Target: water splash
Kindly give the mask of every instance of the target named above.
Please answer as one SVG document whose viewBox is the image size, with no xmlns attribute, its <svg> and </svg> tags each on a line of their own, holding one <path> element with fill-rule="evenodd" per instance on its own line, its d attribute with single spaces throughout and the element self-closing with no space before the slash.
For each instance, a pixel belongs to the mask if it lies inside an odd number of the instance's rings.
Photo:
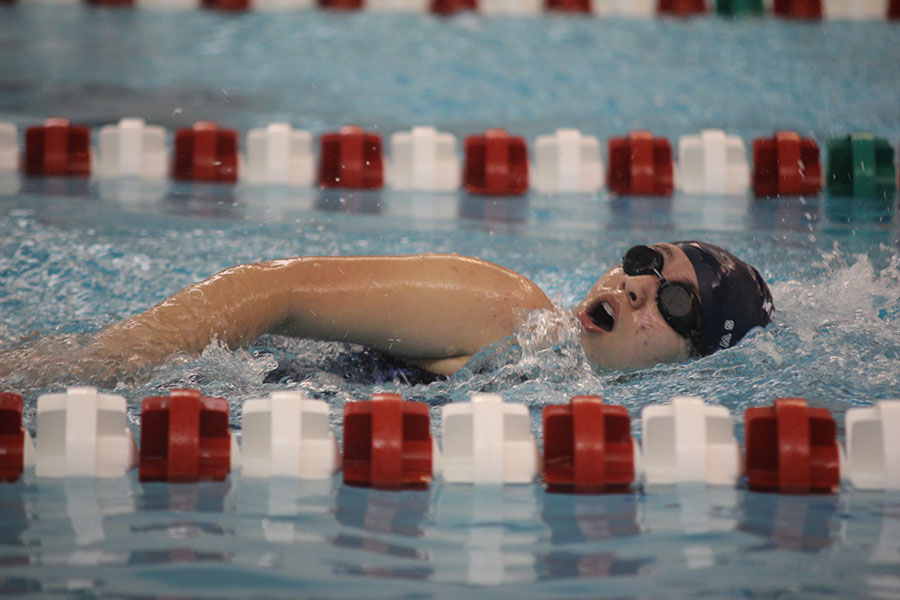
<svg viewBox="0 0 900 600">
<path fill-rule="evenodd" d="M 514 336 L 480 352 L 454 377 L 432 380 L 388 357 L 357 346 L 266 336 L 247 350 L 228 350 L 214 344 L 198 358 L 178 356 L 143 380 L 112 383 L 116 390 L 129 398 L 134 419 L 142 397 L 164 393 L 173 386 L 202 387 L 206 394 L 227 396 L 233 405 L 232 422 L 238 424 L 242 401 L 281 389 L 301 389 L 332 404 L 338 416 L 344 403 L 367 398 L 375 391 L 393 391 L 434 406 L 465 400 L 474 392 L 498 392 L 507 400 L 530 405 L 537 424 L 540 406 L 564 402 L 576 394 L 595 394 L 627 407 L 635 419 L 646 404 L 668 401 L 673 395 L 692 394 L 724 403 L 740 419 L 746 407 L 770 403 L 775 397 L 797 395 L 841 413 L 853 404 L 894 396 L 900 377 L 900 255 L 893 245 L 866 248 L 865 253 L 847 251 L 851 241 L 840 241 L 822 252 L 807 242 L 796 245 L 768 244 L 770 270 L 782 254 L 784 264 L 772 286 L 777 310 L 773 324 L 730 349 L 699 360 L 630 372 L 605 372 L 592 368 L 579 345 L 577 324 L 567 312 L 532 313 Z M 31 209 L 12 209 L 0 223 L 0 286 L 0 343 L 5 351 L 23 344 L 62 354 L 78 347 L 89 334 L 226 265 L 266 256 L 309 254 L 323 248 L 342 255 L 361 251 L 360 225 L 353 217 L 308 217 L 301 226 L 260 230 L 238 222 L 213 233 L 186 219 L 173 226 L 156 215 L 141 219 L 142 230 L 130 227 L 57 226 L 83 215 L 91 222 L 102 207 L 72 204 L 63 208 L 65 215 L 49 217 Z M 517 257 L 512 266 L 541 282 L 563 307 L 573 305 L 596 275 L 601 256 L 616 256 L 623 240 L 600 250 L 577 241 L 567 246 L 553 245 L 551 250 L 569 252 L 552 263 L 522 256 L 518 235 L 489 235 L 489 242 L 470 231 L 464 231 L 446 249 L 483 247 L 488 258 Z M 378 252 L 425 251 L 433 247 L 427 233 L 387 230 L 377 244 Z M 25 389 L 28 397 L 57 389 L 72 379 L 60 376 L 39 387 L 28 386 L 19 372 L 0 379 L 6 389 Z M 735 243 L 756 262 L 764 259 L 752 243 Z M 159 258 L 161 246 L 180 257 L 177 265 Z M 53 371 L 55 363 L 41 364 L 35 355 L 29 360 L 37 367 Z M 576 263 L 579 255 L 585 265 L 563 270 L 557 263 Z"/>
</svg>

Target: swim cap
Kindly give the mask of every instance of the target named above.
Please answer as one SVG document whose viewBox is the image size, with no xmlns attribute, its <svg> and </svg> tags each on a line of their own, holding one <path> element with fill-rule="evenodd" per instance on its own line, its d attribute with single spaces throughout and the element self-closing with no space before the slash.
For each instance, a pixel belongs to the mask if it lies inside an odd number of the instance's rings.
<svg viewBox="0 0 900 600">
<path fill-rule="evenodd" d="M 701 337 L 695 349 L 703 357 L 718 350 L 731 347 L 753 328 L 766 326 L 771 320 L 774 310 L 773 300 L 769 288 L 756 269 L 736 257 L 728 251 L 708 243 L 695 241 L 684 241 L 672 243 L 685 253 L 692 264 L 698 280 L 701 304 Z"/>
</svg>

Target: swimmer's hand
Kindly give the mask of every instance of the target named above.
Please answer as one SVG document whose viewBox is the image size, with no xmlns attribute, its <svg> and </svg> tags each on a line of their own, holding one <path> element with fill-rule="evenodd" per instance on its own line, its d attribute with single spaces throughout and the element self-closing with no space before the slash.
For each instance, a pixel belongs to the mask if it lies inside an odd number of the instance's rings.
<svg viewBox="0 0 900 600">
<path fill-rule="evenodd" d="M 43 338 L 15 349 L 0 353 L 0 379 L 3 383 L 3 388 L 18 389 L 22 386 L 48 387 L 53 384 L 92 384 L 102 386 L 115 383 L 118 368 L 116 359 L 105 360 L 91 353 L 88 348 L 90 340 L 85 336 L 66 335 Z"/>
<path fill-rule="evenodd" d="M 0 389 L 22 389 L 26 387 L 48 387 L 52 385 L 91 385 L 103 388 L 114 388 L 117 383 L 144 379 L 152 369 L 154 362 L 142 359 L 138 346 L 127 352 L 106 346 L 93 336 L 83 334 L 77 336 L 71 335 L 47 337 L 6 352 L 0 352 Z"/>
</svg>

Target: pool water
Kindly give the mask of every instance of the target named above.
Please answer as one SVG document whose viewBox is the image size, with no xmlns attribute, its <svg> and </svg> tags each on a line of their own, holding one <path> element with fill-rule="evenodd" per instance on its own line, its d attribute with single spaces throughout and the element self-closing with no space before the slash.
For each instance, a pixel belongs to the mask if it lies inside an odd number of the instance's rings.
<svg viewBox="0 0 900 600">
<path fill-rule="evenodd" d="M 528 275 L 562 308 L 573 308 L 597 277 L 634 243 L 697 238 L 728 247 L 757 267 L 772 287 L 778 313 L 773 324 L 730 350 L 696 361 L 626 373 L 595 372 L 581 353 L 571 321 L 563 314 L 534 314 L 509 347 L 487 349 L 454 377 L 425 385 L 408 379 L 381 356 L 347 345 L 264 337 L 248 349 L 207 348 L 199 359 L 176 358 L 139 382 L 120 382 L 112 391 L 126 397 L 136 434 L 141 399 L 187 385 L 230 400 L 232 427 L 239 428 L 242 401 L 283 389 L 300 389 L 331 404 L 338 438 L 343 404 L 386 390 L 432 405 L 432 430 L 439 432 L 438 407 L 484 390 L 529 406 L 538 440 L 541 407 L 590 392 L 629 409 L 636 437 L 641 407 L 688 393 L 728 406 L 743 440 L 743 412 L 783 396 L 800 396 L 833 412 L 842 438 L 845 410 L 896 396 L 900 376 L 900 233 L 892 199 L 711 197 L 629 198 L 607 194 L 482 198 L 459 193 L 436 194 L 115 181 L 6 178 L 0 184 L 0 348 L 36 337 L 86 334 L 147 307 L 189 284 L 235 263 L 298 255 L 457 252 L 493 261 Z M 332 14 L 316 11 L 282 14 L 167 13 L 22 4 L 0 7 L 0 119 L 24 128 L 56 114 L 95 128 L 134 115 L 173 130 L 205 118 L 242 131 L 282 119 L 319 135 L 351 122 L 385 135 L 423 123 L 463 136 L 497 125 L 528 139 L 572 125 L 603 140 L 643 127 L 670 139 L 716 126 L 750 141 L 788 127 L 825 144 L 829 137 L 866 129 L 896 144 L 900 138 L 900 29 L 888 23 L 791 23 L 773 19 L 628 21 L 562 17 L 438 19 L 413 15 Z M 140 484 L 134 475 L 121 481 L 36 480 L 0 485 L 0 593 L 28 598 L 511 597 L 899 597 L 900 587 L 900 495 L 843 489 L 835 496 L 784 496 L 706 487 L 635 488 L 631 493 L 605 496 L 547 494 L 538 484 L 486 489 L 436 483 L 426 492 L 381 492 L 329 482 L 253 481 L 235 475 L 223 484 Z M 68 382 L 36 388 L 12 374 L 0 386 L 23 394 L 33 434 L 35 398 Z M 562 323 L 562 339 L 549 339 L 546 331 Z"/>
</svg>

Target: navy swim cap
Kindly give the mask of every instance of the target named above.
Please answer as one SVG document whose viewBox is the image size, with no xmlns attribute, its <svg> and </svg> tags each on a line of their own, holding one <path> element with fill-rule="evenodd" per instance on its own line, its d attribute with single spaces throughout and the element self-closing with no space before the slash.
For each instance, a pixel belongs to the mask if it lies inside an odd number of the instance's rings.
<svg viewBox="0 0 900 600">
<path fill-rule="evenodd" d="M 756 269 L 736 257 L 728 251 L 708 243 L 695 241 L 684 241 L 672 243 L 685 253 L 692 264 L 699 284 L 701 307 L 701 337 L 695 349 L 703 357 L 718 350 L 731 347 L 753 328 L 766 326 L 771 320 L 774 310 L 773 300 L 769 288 Z"/>
</svg>

